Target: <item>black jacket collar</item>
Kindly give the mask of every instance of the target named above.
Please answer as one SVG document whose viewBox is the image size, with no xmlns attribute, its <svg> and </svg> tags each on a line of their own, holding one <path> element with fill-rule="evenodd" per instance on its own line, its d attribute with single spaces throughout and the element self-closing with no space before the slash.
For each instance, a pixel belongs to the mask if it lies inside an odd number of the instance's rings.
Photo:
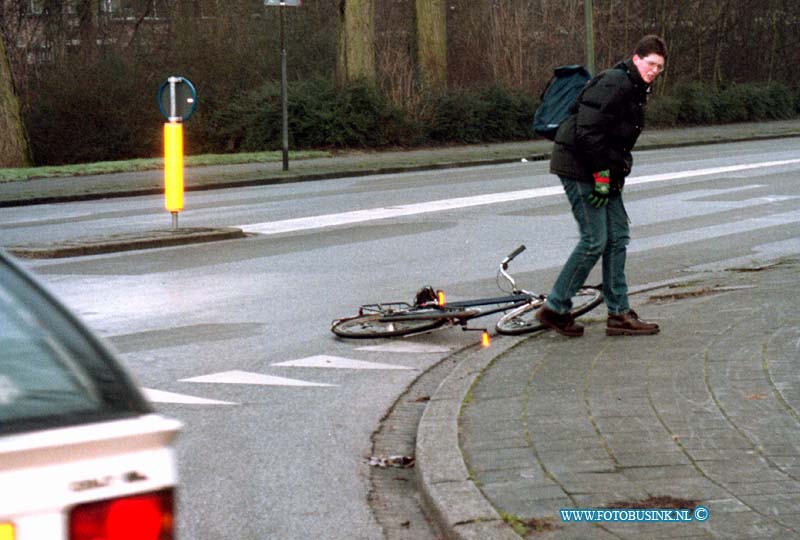
<svg viewBox="0 0 800 540">
<path fill-rule="evenodd" d="M 632 58 L 620 62 L 614 66 L 614 69 L 619 69 L 625 72 L 631 80 L 635 87 L 642 92 L 649 93 L 651 89 L 651 85 L 647 84 L 642 78 L 636 66 L 633 62 Z"/>
</svg>

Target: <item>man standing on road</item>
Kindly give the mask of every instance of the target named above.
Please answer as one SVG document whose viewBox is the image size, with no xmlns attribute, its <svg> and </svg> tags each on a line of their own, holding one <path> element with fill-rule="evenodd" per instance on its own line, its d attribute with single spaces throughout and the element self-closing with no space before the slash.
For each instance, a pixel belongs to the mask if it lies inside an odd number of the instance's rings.
<svg viewBox="0 0 800 540">
<path fill-rule="evenodd" d="M 630 173 L 632 164 L 631 151 L 644 125 L 644 111 L 651 84 L 663 70 L 667 52 L 663 39 L 649 34 L 638 43 L 631 58 L 602 73 L 589 82 L 579 97 L 571 115 L 560 127 L 556 135 L 549 170 L 560 177 L 580 233 L 580 239 L 559 275 L 546 303 L 535 316 L 546 326 L 566 336 L 582 336 L 585 329 L 570 316 L 571 299 L 585 282 L 596 263 L 602 256 L 603 291 L 608 310 L 606 333 L 610 335 L 643 335 L 659 333 L 659 325 L 642 321 L 629 305 L 625 272 L 626 253 L 629 240 L 629 220 L 623 204 L 622 193 L 626 176 Z"/>
</svg>

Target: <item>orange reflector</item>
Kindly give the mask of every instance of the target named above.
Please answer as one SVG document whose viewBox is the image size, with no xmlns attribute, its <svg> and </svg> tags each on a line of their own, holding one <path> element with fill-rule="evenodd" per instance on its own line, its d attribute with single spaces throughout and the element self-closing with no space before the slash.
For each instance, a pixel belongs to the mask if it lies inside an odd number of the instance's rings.
<svg viewBox="0 0 800 540">
<path fill-rule="evenodd" d="M 438 305 L 443 306 L 446 304 L 446 297 L 444 291 L 440 290 L 438 291 L 437 292 L 437 297 Z"/>
<path fill-rule="evenodd" d="M 487 331 L 483 331 L 482 335 L 481 342 L 482 347 L 487 348 L 489 347 L 491 343 L 491 339 L 490 335 Z"/>
<path fill-rule="evenodd" d="M 15 540 L 15 532 L 14 525 L 10 523 L 0 523 L 0 540 Z"/>
<path fill-rule="evenodd" d="M 164 128 L 164 154 L 165 176 L 165 207 L 170 212 L 180 212 L 184 206 L 183 194 L 184 190 L 184 159 L 183 136 L 183 125 L 179 123 L 165 123 Z"/>
</svg>

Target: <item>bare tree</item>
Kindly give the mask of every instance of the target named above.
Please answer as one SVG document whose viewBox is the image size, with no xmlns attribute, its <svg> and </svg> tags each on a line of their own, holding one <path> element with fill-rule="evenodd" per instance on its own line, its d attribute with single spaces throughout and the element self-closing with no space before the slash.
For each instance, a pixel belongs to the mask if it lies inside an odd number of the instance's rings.
<svg viewBox="0 0 800 540">
<path fill-rule="evenodd" d="M 441 89 L 447 85 L 447 47 L 446 4 L 445 0 L 416 0 L 417 54 L 421 82 L 426 87 L 432 89 Z"/>
<path fill-rule="evenodd" d="M 18 97 L 15 90 L 14 82 L 6 52 L 4 39 L 0 34 L 0 167 L 23 167 L 30 166 L 31 162 L 30 150 L 24 125 L 21 117 Z"/>
<path fill-rule="evenodd" d="M 374 83 L 376 78 L 374 18 L 375 8 L 374 0 L 339 0 L 339 10 L 340 18 L 338 48 L 337 73 L 340 80 L 347 81 L 363 79 Z"/>
<path fill-rule="evenodd" d="M 80 0 L 76 6 L 77 13 L 79 21 L 79 26 L 81 50 L 84 57 L 84 61 L 91 63 L 95 62 L 97 57 L 98 23 L 98 16 L 100 5 L 100 0 Z"/>
<path fill-rule="evenodd" d="M 64 6 L 62 0 L 44 0 L 43 5 L 45 20 L 44 27 L 47 46 L 50 51 L 55 62 L 63 62 L 66 53 L 67 43 L 67 29 L 64 17 Z"/>
<path fill-rule="evenodd" d="M 490 11 L 489 26 L 491 31 L 488 52 L 489 62 L 492 68 L 495 81 L 507 86 L 521 88 L 525 86 L 526 64 L 535 65 L 536 47 L 531 43 L 529 27 L 530 21 L 535 19 L 532 15 L 532 9 L 529 2 L 515 2 L 501 1 L 495 3 Z"/>
<path fill-rule="evenodd" d="M 415 1 L 394 1 L 389 2 L 384 1 L 376 8 L 376 59 L 377 79 L 384 94 L 397 106 L 411 110 L 418 109 L 419 97 L 417 75 L 417 62 L 415 25 L 409 23 L 415 19 Z"/>
<path fill-rule="evenodd" d="M 106 150 L 124 157 L 133 148 L 141 149 L 147 122 L 134 123 L 150 105 L 128 96 L 150 95 L 167 74 L 177 73 L 191 78 L 203 95 L 203 105 L 193 121 L 193 134 L 210 148 L 218 142 L 213 133 L 232 115 L 214 113 L 248 99 L 250 93 L 273 84 L 280 76 L 278 11 L 264 7 L 264 0 L 0 0 L 0 29 L 8 47 L 0 59 L 11 65 L 13 75 L 2 74 L 3 96 L 13 96 L 13 79 L 33 152 L 44 163 L 65 161 L 93 144 L 87 155 L 95 156 Z M 411 115 L 421 117 L 431 102 L 421 88 L 475 88 L 495 84 L 537 96 L 559 65 L 585 62 L 583 2 L 554 0 L 316 0 L 285 12 L 290 80 L 337 76 L 342 82 L 362 78 L 375 83 L 388 98 Z M 668 72 L 657 81 L 656 97 L 690 81 L 726 89 L 734 83 L 777 82 L 796 89 L 795 67 L 800 61 L 800 51 L 795 44 L 800 28 L 800 3 L 796 0 L 606 0 L 594 2 L 597 68 L 606 69 L 628 55 L 643 34 L 661 33 L 670 49 Z M 98 121 L 98 143 L 78 142 L 66 152 L 63 134 L 94 113 Z M 9 140 L 25 140 L 6 124 L 18 122 L 19 114 L 0 126 L 4 154 Z M 106 121 L 117 109 L 125 120 L 123 129 Z M 1 97 L 3 115 L 14 99 Z"/>
<path fill-rule="evenodd" d="M 729 0 L 716 0 L 711 7 L 713 20 L 716 21 L 714 30 L 715 36 L 713 48 L 713 54 L 712 83 L 716 87 L 724 80 L 723 63 L 723 50 L 730 23 L 730 4 Z"/>
</svg>

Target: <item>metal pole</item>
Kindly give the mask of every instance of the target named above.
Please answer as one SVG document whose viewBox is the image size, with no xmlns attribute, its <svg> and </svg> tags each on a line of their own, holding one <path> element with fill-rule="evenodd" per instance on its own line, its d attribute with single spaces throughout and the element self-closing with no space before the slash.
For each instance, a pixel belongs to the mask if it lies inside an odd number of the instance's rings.
<svg viewBox="0 0 800 540">
<path fill-rule="evenodd" d="M 586 65 L 588 70 L 593 77 L 595 74 L 595 59 L 594 42 L 595 40 L 593 24 L 593 11 L 592 0 L 584 0 L 585 30 L 585 47 Z"/>
<path fill-rule="evenodd" d="M 180 81 L 180 79 L 176 77 L 169 77 L 168 82 L 169 82 L 170 98 L 170 103 L 169 122 L 177 122 L 177 103 L 176 86 Z"/>
<path fill-rule="evenodd" d="M 289 167 L 288 156 L 288 108 L 287 85 L 287 69 L 284 24 L 284 13 L 286 6 L 281 4 L 279 8 L 280 14 L 280 29 L 281 51 L 281 87 L 282 109 L 282 149 L 283 171 L 288 171 Z"/>
</svg>

